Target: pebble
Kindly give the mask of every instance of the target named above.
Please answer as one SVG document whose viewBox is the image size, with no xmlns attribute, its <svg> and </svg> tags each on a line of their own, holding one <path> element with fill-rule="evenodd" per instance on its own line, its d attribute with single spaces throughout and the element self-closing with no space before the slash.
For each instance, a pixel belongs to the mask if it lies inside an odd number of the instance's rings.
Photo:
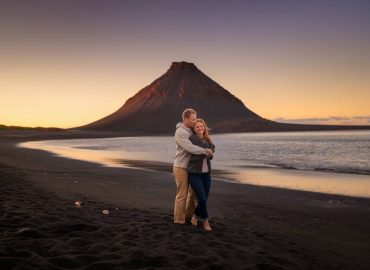
<svg viewBox="0 0 370 270">
<path fill-rule="evenodd" d="M 74 206 L 80 208 L 82 204 L 82 202 L 81 201 L 76 201 L 74 204 L 76 205 Z"/>
</svg>

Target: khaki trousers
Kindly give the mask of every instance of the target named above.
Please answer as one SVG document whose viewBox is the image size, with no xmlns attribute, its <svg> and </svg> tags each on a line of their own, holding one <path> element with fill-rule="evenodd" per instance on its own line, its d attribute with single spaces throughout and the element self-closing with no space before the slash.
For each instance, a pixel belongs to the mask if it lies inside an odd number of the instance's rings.
<svg viewBox="0 0 370 270">
<path fill-rule="evenodd" d="M 188 174 L 186 169 L 178 167 L 173 167 L 173 171 L 177 187 L 174 208 L 174 223 L 184 224 L 186 219 L 190 219 L 194 213 L 195 207 L 195 197 L 191 188 L 188 181 Z"/>
</svg>

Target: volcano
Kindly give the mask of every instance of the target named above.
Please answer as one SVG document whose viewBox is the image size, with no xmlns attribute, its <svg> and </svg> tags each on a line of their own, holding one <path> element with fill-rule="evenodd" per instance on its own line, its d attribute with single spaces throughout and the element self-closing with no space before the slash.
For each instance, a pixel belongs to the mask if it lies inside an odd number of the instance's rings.
<svg viewBox="0 0 370 270">
<path fill-rule="evenodd" d="M 213 132 L 241 132 L 264 131 L 294 131 L 315 130 L 362 129 L 367 128 L 362 126 L 334 126 L 312 125 L 288 124 L 280 123 L 265 119 L 246 107 L 243 102 L 199 70 L 193 63 L 183 62 L 173 62 L 167 72 L 127 100 L 122 107 L 113 113 L 99 120 L 75 129 L 128 132 L 143 134 L 169 134 L 174 132 L 176 123 L 180 122 L 182 113 L 187 108 L 194 108 L 200 117 L 204 119 Z"/>
</svg>

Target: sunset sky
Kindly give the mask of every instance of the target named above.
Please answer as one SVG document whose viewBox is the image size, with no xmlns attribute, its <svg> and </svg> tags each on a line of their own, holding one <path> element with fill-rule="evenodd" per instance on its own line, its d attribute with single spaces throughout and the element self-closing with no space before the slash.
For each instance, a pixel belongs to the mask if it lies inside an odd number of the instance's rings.
<svg viewBox="0 0 370 270">
<path fill-rule="evenodd" d="M 285 122 L 343 124 L 370 124 L 370 1 L 364 0 L 272 1 L 256 0 L 251 1 L 151 0 L 114 1 L 108 0 L 53 0 L 35 1 L 0 0 L 0 124 L 26 126 L 49 126 L 66 128 L 86 124 L 101 118 L 117 110 L 130 97 L 167 71 L 173 61 L 186 61 L 195 63 L 199 69 L 243 101 L 248 108 L 265 118 Z"/>
</svg>

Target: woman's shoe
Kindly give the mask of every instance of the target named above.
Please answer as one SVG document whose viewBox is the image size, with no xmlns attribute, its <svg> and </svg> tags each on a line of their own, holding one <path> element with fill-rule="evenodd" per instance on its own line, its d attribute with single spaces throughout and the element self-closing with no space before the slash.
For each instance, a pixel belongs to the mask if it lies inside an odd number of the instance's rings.
<svg viewBox="0 0 370 270">
<path fill-rule="evenodd" d="M 208 221 L 206 220 L 207 221 L 203 221 L 203 225 L 205 232 L 211 232 L 212 230 L 212 229 Z"/>
<path fill-rule="evenodd" d="M 191 219 L 191 224 L 196 227 L 197 225 L 197 221 L 198 221 L 196 217 L 194 215 Z"/>
</svg>

